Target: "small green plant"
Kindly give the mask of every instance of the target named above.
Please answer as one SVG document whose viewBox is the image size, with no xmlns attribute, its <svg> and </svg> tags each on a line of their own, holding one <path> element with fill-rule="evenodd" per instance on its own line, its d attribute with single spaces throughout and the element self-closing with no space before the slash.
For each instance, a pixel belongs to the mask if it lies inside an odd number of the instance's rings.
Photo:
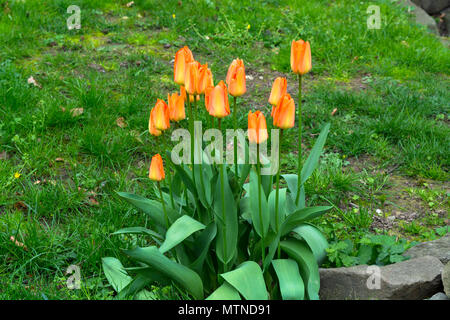
<svg viewBox="0 0 450 320">
<path fill-rule="evenodd" d="M 386 265 L 402 261 L 409 259 L 401 254 L 417 243 L 414 242 L 410 243 L 403 239 L 397 240 L 395 236 L 381 235 L 372 235 L 368 234 L 360 239 L 355 243 L 348 239 L 331 243 L 329 248 L 326 249 L 327 253 L 327 262 L 324 264 L 331 267 L 347 267 L 355 265 L 364 264 L 373 265 L 371 264 L 382 265 Z"/>
</svg>

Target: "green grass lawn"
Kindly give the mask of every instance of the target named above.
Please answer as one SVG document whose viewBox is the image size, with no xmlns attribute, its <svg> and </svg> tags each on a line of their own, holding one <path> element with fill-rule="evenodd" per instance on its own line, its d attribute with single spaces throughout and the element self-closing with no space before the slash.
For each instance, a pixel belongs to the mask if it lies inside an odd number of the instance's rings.
<svg viewBox="0 0 450 320">
<path fill-rule="evenodd" d="M 312 46 L 313 70 L 304 77 L 303 114 L 305 128 L 303 138 L 305 156 L 324 123 L 332 122 L 322 163 L 306 186 L 309 204 L 332 203 L 336 208 L 318 222 L 331 242 L 348 239 L 357 240 L 369 233 L 393 235 L 407 240 L 426 241 L 442 235 L 449 222 L 449 162 L 450 50 L 423 27 L 415 25 L 405 9 L 390 1 L 315 0 L 167 1 L 136 0 L 130 8 L 123 0 L 0 1 L 0 299 L 95 299 L 112 298 L 113 292 L 101 270 L 101 258 L 108 255 L 123 258 L 119 248 L 146 243 L 145 238 L 109 236 L 117 229 L 128 226 L 146 226 L 148 218 L 119 199 L 114 191 L 126 191 L 153 197 L 153 187 L 147 176 L 151 157 L 161 150 L 161 143 L 147 133 L 149 112 L 158 98 L 167 99 L 167 93 L 179 90 L 173 79 L 173 57 L 178 48 L 188 44 L 197 60 L 211 67 L 216 82 L 224 78 L 229 65 L 236 56 L 245 60 L 248 92 L 239 100 L 239 126 L 246 129 L 248 110 L 260 109 L 268 116 L 271 111 L 267 101 L 273 79 L 281 75 L 288 77 L 288 92 L 296 96 L 296 77 L 290 71 L 290 44 L 293 39 L 308 39 Z M 67 290 L 65 271 L 70 264 L 81 266 L 82 290 Z M 366 9 L 371 3 L 381 6 L 382 27 L 378 30 L 368 30 Z M 81 8 L 81 30 L 67 30 L 67 7 L 74 4 Z M 296 130 L 287 130 L 283 142 L 284 150 L 294 150 L 297 143 Z M 295 173 L 296 153 L 283 155 L 283 171 Z M 181 298 L 172 287 L 154 289 L 161 298 Z M 37 86 L 26 82 L 31 75 L 37 82 Z M 224 120 L 225 127 L 231 127 L 232 118 Z M 119 126 L 117 121 L 121 116 L 126 124 Z"/>
</svg>

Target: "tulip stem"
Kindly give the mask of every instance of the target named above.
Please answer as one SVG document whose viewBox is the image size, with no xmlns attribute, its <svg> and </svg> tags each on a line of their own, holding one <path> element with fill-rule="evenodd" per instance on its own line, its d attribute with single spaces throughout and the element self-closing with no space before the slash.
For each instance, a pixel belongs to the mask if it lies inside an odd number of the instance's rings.
<svg viewBox="0 0 450 320">
<path fill-rule="evenodd" d="M 167 183 L 169 187 L 169 191 L 172 208 L 176 208 L 175 207 L 173 196 L 172 188 L 171 171 L 170 173 L 171 167 L 169 157 L 167 157 L 167 162 L 166 160 L 167 166 Z M 164 155 L 164 150 L 168 150 L 166 143 L 164 139 L 162 139 L 163 141 L 162 145 L 163 147 L 163 152 L 162 152 Z"/>
<path fill-rule="evenodd" d="M 301 172 L 302 166 L 301 168 L 302 154 L 302 76 L 300 73 L 298 76 L 298 149 L 299 147 L 298 154 L 298 171 L 297 192 L 296 200 L 295 202 L 297 206 L 299 201 L 300 196 L 301 184 Z"/>
<path fill-rule="evenodd" d="M 279 230 L 279 184 L 281 160 L 281 144 L 283 132 L 283 128 L 280 131 L 280 142 L 278 148 L 278 168 L 276 178 L 276 188 L 275 209 L 275 227 L 277 234 Z M 281 252 L 280 251 L 280 243 L 278 243 L 278 259 L 280 259 Z"/>
<path fill-rule="evenodd" d="M 225 213 L 225 201 L 224 180 L 224 164 L 222 160 L 220 163 L 220 172 L 221 192 L 221 199 L 222 219 L 222 220 L 224 224 L 226 220 Z M 223 245 L 224 253 L 227 254 L 227 230 L 223 230 Z M 221 129 L 221 118 L 219 118 L 218 121 L 218 127 L 220 131 Z M 227 272 L 227 264 L 224 264 L 224 272 Z"/>
<path fill-rule="evenodd" d="M 265 256 L 265 249 L 264 245 L 265 243 L 264 230 L 262 214 L 261 195 L 261 184 L 262 186 L 261 177 L 260 157 L 259 150 L 260 152 L 259 144 L 257 144 L 257 166 L 258 186 L 258 194 L 259 214 L 261 233 L 261 247 L 262 261 L 264 264 Z"/>
<path fill-rule="evenodd" d="M 234 97 L 234 106 L 233 110 L 234 124 L 234 135 L 235 133 L 234 140 L 234 157 L 235 171 L 235 175 L 236 181 L 238 178 L 238 173 L 237 154 L 237 138 L 236 134 L 237 128 L 237 106 L 236 101 L 237 103 L 237 97 Z"/>
<path fill-rule="evenodd" d="M 162 192 L 160 182 L 161 181 L 157 181 L 157 185 L 159 190 L 161 203 L 162 205 L 163 212 L 165 217 L 166 227 L 169 228 L 169 222 L 168 217 Z"/>
<path fill-rule="evenodd" d="M 203 178 L 203 173 L 202 164 L 203 160 L 202 153 L 202 145 L 198 145 L 197 148 L 198 149 L 197 160 L 199 161 L 200 175 L 199 177 L 201 185 L 202 191 L 204 194 L 205 190 Z M 194 101 L 194 112 L 197 113 L 197 102 L 195 98 Z M 196 113 L 195 118 L 197 115 Z M 193 168 L 195 165 L 194 163 Z"/>
<path fill-rule="evenodd" d="M 191 143 L 191 150 L 190 155 L 191 153 L 192 174 L 192 178 L 194 182 L 195 181 L 194 170 L 194 123 L 192 107 L 190 101 L 190 96 L 191 95 L 187 94 L 187 99 L 189 114 L 189 127 Z"/>
</svg>

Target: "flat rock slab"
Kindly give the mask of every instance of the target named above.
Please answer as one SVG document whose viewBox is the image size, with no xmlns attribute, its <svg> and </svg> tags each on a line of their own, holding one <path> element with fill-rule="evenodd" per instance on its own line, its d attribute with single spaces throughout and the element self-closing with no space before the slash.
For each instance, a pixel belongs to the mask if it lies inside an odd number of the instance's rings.
<svg viewBox="0 0 450 320">
<path fill-rule="evenodd" d="M 450 260 L 450 234 L 448 234 L 439 239 L 427 242 L 422 243 L 415 246 L 406 251 L 403 255 L 408 256 L 412 258 L 416 258 L 426 256 L 433 256 L 437 258 L 444 264 L 448 263 Z"/>
<path fill-rule="evenodd" d="M 320 298 L 324 300 L 382 300 L 386 299 L 403 300 L 423 300 L 442 290 L 441 273 L 444 266 L 438 258 L 430 256 L 426 256 L 380 267 L 364 265 L 345 268 L 340 268 L 320 269 Z"/>
</svg>

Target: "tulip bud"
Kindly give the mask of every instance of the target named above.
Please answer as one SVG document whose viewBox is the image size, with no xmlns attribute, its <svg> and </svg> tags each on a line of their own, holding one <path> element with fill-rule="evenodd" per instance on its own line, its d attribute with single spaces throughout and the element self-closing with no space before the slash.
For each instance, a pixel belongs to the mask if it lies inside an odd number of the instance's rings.
<svg viewBox="0 0 450 320">
<path fill-rule="evenodd" d="M 273 121 L 273 125 L 281 129 L 293 128 L 295 120 L 295 105 L 294 101 L 289 94 L 285 94 L 285 95 L 281 97 L 276 107 L 273 107 L 272 112 Z"/>
<path fill-rule="evenodd" d="M 287 82 L 286 78 L 282 77 L 277 77 L 274 81 L 271 91 L 271 93 L 268 102 L 272 105 L 277 105 L 280 99 L 287 91 Z"/>
<path fill-rule="evenodd" d="M 162 157 L 158 154 L 157 154 L 152 157 L 151 164 L 149 170 L 149 178 L 154 181 L 160 181 L 165 179 L 165 174 L 164 170 Z"/>
<path fill-rule="evenodd" d="M 168 100 L 169 114 L 170 120 L 175 121 L 177 122 L 186 118 L 185 111 L 184 102 L 184 98 L 180 95 L 177 93 L 173 93 L 172 95 L 168 94 Z"/>
<path fill-rule="evenodd" d="M 150 134 L 155 136 L 159 136 L 163 133 L 162 132 L 154 127 L 153 122 L 152 116 L 152 112 L 150 113 L 149 124 L 149 130 Z"/>
<path fill-rule="evenodd" d="M 226 79 L 226 82 L 229 88 L 229 91 L 232 96 L 237 97 L 243 95 L 246 91 L 246 86 L 245 69 L 244 65 L 243 60 L 239 59 L 235 59 L 229 67 Z"/>
<path fill-rule="evenodd" d="M 268 139 L 266 120 L 263 113 L 258 110 L 254 114 L 249 110 L 248 119 L 248 137 L 250 142 L 260 144 Z"/>
<path fill-rule="evenodd" d="M 197 88 L 197 92 L 200 94 L 204 94 L 207 87 L 210 86 L 214 86 L 213 80 L 213 76 L 211 71 L 208 67 L 206 63 L 205 65 L 202 65 L 199 69 L 199 79 Z"/>
<path fill-rule="evenodd" d="M 177 52 L 175 56 L 174 67 L 174 82 L 180 85 L 184 85 L 185 81 L 185 77 L 186 69 L 187 64 L 194 60 L 192 53 L 187 46 L 186 46 L 177 51 Z"/>
<path fill-rule="evenodd" d="M 166 130 L 171 127 L 170 126 L 170 118 L 169 109 L 167 105 L 163 100 L 157 98 L 157 102 L 151 112 L 151 118 L 153 121 L 153 125 L 155 129 L 160 130 Z"/>
<path fill-rule="evenodd" d="M 199 94 L 198 90 L 199 76 L 199 70 L 201 66 L 199 62 L 195 61 L 194 61 L 187 64 L 185 79 L 185 86 L 186 92 L 190 94 L 191 95 L 195 95 Z"/>
<path fill-rule="evenodd" d="M 222 118 L 230 114 L 230 110 L 229 106 L 227 88 L 223 81 L 220 81 L 218 85 L 214 87 L 208 87 L 205 91 L 205 102 L 207 102 L 206 108 L 210 115 L 218 118 Z"/>
<path fill-rule="evenodd" d="M 312 68 L 311 55 L 310 42 L 301 40 L 295 41 L 293 40 L 291 44 L 291 54 L 290 58 L 292 71 L 297 74 L 303 75 L 309 72 Z"/>
</svg>

